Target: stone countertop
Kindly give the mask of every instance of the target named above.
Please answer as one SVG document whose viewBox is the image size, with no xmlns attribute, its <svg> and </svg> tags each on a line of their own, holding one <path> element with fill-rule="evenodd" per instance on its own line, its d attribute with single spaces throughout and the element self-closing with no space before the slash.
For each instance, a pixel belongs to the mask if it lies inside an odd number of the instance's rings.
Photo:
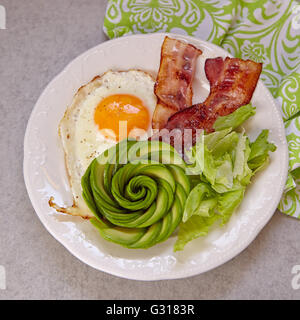
<svg viewBox="0 0 300 320">
<path fill-rule="evenodd" d="M 102 30 L 106 1 L 102 0 L 26 0 L 2 0 L 1 4 L 6 8 L 7 21 L 5 30 L 0 30 L 0 108 L 1 112 L 0 141 L 1 158 L 0 233 L 0 265 L 6 269 L 6 290 L 0 289 L 0 299 L 238 299 L 300 299 L 300 291 L 292 288 L 292 267 L 300 263 L 300 222 L 277 212 L 252 244 L 238 256 L 220 267 L 201 275 L 186 279 L 151 282 L 131 281 L 112 276 L 96 270 L 84 264 L 72 255 L 46 231 L 35 213 L 28 197 L 24 183 L 22 166 L 23 158 L 23 140 L 28 119 L 36 101 L 44 88 L 70 61 L 83 52 L 107 39 Z"/>
</svg>

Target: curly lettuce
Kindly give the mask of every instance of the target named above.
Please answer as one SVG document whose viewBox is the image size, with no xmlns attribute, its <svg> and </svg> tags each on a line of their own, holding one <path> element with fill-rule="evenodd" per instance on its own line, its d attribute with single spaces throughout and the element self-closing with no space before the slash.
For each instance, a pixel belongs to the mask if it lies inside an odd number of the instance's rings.
<svg viewBox="0 0 300 320">
<path fill-rule="evenodd" d="M 238 109 L 230 115 L 218 118 L 214 125 L 215 132 L 208 134 L 202 133 L 199 138 L 195 146 L 186 153 L 191 162 L 188 169 L 194 186 L 187 198 L 182 221 L 179 227 L 178 237 L 174 247 L 175 251 L 182 250 L 188 242 L 202 236 L 206 236 L 215 224 L 222 225 L 226 224 L 234 212 L 243 200 L 246 188 L 251 183 L 251 179 L 257 171 L 265 167 L 269 161 L 269 152 L 275 152 L 276 146 L 268 141 L 268 130 L 263 130 L 258 136 L 255 141 L 251 142 L 243 130 L 236 130 L 248 119 L 255 114 L 255 108 L 248 104 Z"/>
</svg>

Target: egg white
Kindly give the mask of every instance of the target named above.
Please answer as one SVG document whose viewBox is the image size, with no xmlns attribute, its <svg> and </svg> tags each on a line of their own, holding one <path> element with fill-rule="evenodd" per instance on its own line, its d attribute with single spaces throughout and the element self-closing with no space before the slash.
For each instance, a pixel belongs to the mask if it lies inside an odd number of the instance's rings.
<svg viewBox="0 0 300 320">
<path fill-rule="evenodd" d="M 148 109 L 150 116 L 150 123 L 157 101 L 154 91 L 154 86 L 155 82 L 149 74 L 139 70 L 132 70 L 128 71 L 109 71 L 102 75 L 94 79 L 86 85 L 80 88 L 74 97 L 72 103 L 67 109 L 59 125 L 59 133 L 65 154 L 65 160 L 70 184 L 74 199 L 74 203 L 72 207 L 66 208 L 59 208 L 52 200 L 48 203 L 58 211 L 87 218 L 94 217 L 82 198 L 81 178 L 92 160 L 107 149 L 115 144 L 115 141 L 107 139 L 102 135 L 94 121 L 94 112 L 100 101 L 108 96 L 116 94 L 126 94 L 133 95 L 139 98 Z"/>
</svg>

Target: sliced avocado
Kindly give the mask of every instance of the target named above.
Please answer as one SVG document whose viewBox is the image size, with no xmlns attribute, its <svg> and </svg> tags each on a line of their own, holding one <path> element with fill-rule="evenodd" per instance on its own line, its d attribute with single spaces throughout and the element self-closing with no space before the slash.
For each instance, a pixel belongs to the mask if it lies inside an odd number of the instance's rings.
<svg viewBox="0 0 300 320">
<path fill-rule="evenodd" d="M 157 164 L 155 165 L 145 165 L 139 170 L 139 174 L 144 174 L 154 178 L 163 179 L 167 181 L 170 185 L 174 193 L 175 191 L 175 181 L 171 173 L 166 166 L 165 166 L 161 164 Z"/>
<path fill-rule="evenodd" d="M 185 170 L 175 165 L 170 164 L 169 166 L 168 164 L 168 168 L 171 172 L 174 178 L 183 188 L 187 196 L 189 194 L 190 190 L 190 182 L 188 177 L 185 173 Z"/>
<path fill-rule="evenodd" d="M 96 217 L 95 218 L 91 218 L 89 221 L 98 229 L 106 228 L 110 228 L 114 226 L 113 225 L 109 223 L 109 222 L 102 219 L 100 219 Z"/>
<path fill-rule="evenodd" d="M 165 215 L 167 211 L 168 201 L 168 194 L 165 189 L 164 189 L 160 187 L 158 193 L 157 198 L 155 202 L 155 210 L 149 218 L 149 219 L 139 225 L 139 227 L 147 227 L 155 223 L 159 220 Z"/>
<path fill-rule="evenodd" d="M 166 240 L 169 233 L 169 231 L 171 224 L 172 218 L 172 214 L 170 210 L 163 218 L 162 221 L 162 227 L 159 234 L 156 239 L 156 243 L 162 242 Z"/>
<path fill-rule="evenodd" d="M 117 226 L 130 227 L 135 227 L 135 223 L 134 222 L 141 216 L 142 212 L 142 211 L 131 212 L 125 211 L 121 213 L 109 211 L 102 208 L 103 216 L 109 221 L 113 224 Z"/>
<path fill-rule="evenodd" d="M 159 242 L 165 241 L 173 232 L 181 221 L 186 198 L 190 190 L 190 183 L 188 178 L 185 174 L 185 164 L 175 149 L 166 143 L 145 141 L 141 142 L 132 141 L 122 142 L 113 147 L 93 161 L 82 179 L 83 196 L 87 204 L 94 213 L 96 218 L 91 219 L 91 223 L 97 227 L 102 237 L 109 241 L 117 243 L 128 248 L 148 248 Z M 169 160 L 167 164 L 160 163 Z M 128 163 L 129 159 L 134 161 Z"/>
<path fill-rule="evenodd" d="M 120 226 L 124 226 L 130 228 L 138 228 L 142 227 L 142 224 L 150 218 L 153 214 L 156 209 L 156 202 L 153 202 L 152 204 L 145 212 L 139 211 L 139 216 L 134 219 L 135 220 L 123 222 L 122 220 L 118 220 L 115 224 Z"/>
<path fill-rule="evenodd" d="M 124 194 L 125 198 L 130 200 L 132 201 L 136 201 L 141 199 L 144 198 L 147 192 L 152 192 L 157 195 L 157 186 L 156 181 L 152 179 L 150 177 L 146 177 L 152 182 L 147 183 L 144 178 L 147 178 L 142 176 L 137 176 L 135 177 L 134 177 L 129 181 L 124 189 Z M 150 185 L 154 184 L 152 188 L 149 188 L 149 183 Z"/>
<path fill-rule="evenodd" d="M 90 184 L 90 179 L 91 165 L 91 163 L 83 176 L 81 180 L 82 192 L 83 199 L 84 199 L 87 205 L 94 215 L 99 216 L 100 213 L 99 212 L 96 206 L 94 201 L 93 194 Z"/>
<path fill-rule="evenodd" d="M 168 239 L 169 237 L 174 231 L 180 223 L 182 221 L 183 211 L 183 210 L 185 203 L 187 197 L 181 185 L 177 183 L 175 197 L 171 210 L 168 213 L 163 219 L 162 224 L 162 228 L 160 234 L 157 238 L 157 242 L 162 242 Z"/>
<path fill-rule="evenodd" d="M 120 244 L 127 247 L 131 244 L 136 242 L 146 233 L 147 229 L 126 228 L 116 227 L 108 227 L 99 223 L 99 221 L 93 218 L 94 219 L 91 219 L 92 224 L 97 227 L 102 237 L 106 240 L 116 243 Z"/>
<path fill-rule="evenodd" d="M 141 141 L 134 144 L 136 145 L 131 146 L 128 152 L 128 161 L 131 161 L 130 162 L 134 160 L 143 159 L 153 152 L 165 150 L 174 151 L 174 149 L 171 145 L 164 143 L 160 141 Z"/>
<path fill-rule="evenodd" d="M 177 183 L 176 186 L 176 191 L 175 195 L 179 200 L 182 208 L 184 208 L 187 197 L 187 196 L 184 189 L 183 188 L 181 184 Z"/>
<path fill-rule="evenodd" d="M 164 189 L 167 193 L 167 210 L 165 211 L 169 211 L 170 207 L 171 208 L 174 198 L 174 193 L 173 189 L 167 181 L 163 179 L 157 179 L 157 181 L 160 187 Z M 176 185 L 175 183 L 175 187 L 176 189 Z"/>
<path fill-rule="evenodd" d="M 108 211 L 109 212 L 124 212 L 125 210 L 119 207 L 117 203 L 116 202 L 108 203 L 104 197 L 103 199 L 103 194 L 99 194 L 94 188 L 93 190 L 93 195 L 96 206 L 100 213 L 103 214 Z M 92 187 L 93 189 L 93 185 L 92 183 Z"/>
<path fill-rule="evenodd" d="M 147 176 L 139 176 L 133 177 L 131 181 L 132 181 L 146 190 L 144 191 L 145 195 L 143 198 L 139 197 L 136 201 L 132 201 L 132 199 L 129 199 L 125 196 L 126 194 L 124 187 L 120 182 L 120 179 L 122 179 L 122 172 L 123 168 L 119 169 L 117 173 L 113 177 L 111 187 L 111 191 L 116 202 L 122 207 L 131 210 L 138 210 L 148 208 L 152 203 L 155 199 L 157 195 L 157 183 L 151 178 Z"/>
<path fill-rule="evenodd" d="M 97 161 L 97 157 L 96 159 L 94 159 L 91 165 L 91 171 L 90 178 L 91 188 L 93 191 L 93 193 L 97 193 L 103 200 L 104 201 L 113 206 L 114 206 L 114 202 L 106 191 L 104 185 L 104 176 L 103 176 L 105 168 L 105 164 L 101 164 Z"/>
<path fill-rule="evenodd" d="M 137 142 L 132 140 L 123 140 L 118 144 L 112 147 L 107 150 L 97 158 L 100 164 L 104 164 L 105 162 L 104 177 L 104 183 L 105 189 L 108 194 L 110 194 L 110 186 L 112 177 L 117 170 L 123 165 L 127 163 L 128 157 L 127 159 L 128 149 L 129 149 Z"/>
<path fill-rule="evenodd" d="M 148 155 L 148 159 L 152 161 L 155 161 L 166 165 L 171 164 L 176 165 L 180 167 L 185 168 L 185 163 L 181 156 L 175 151 L 175 152 L 171 150 L 157 150 L 159 151 L 152 152 L 152 153 Z"/>
<path fill-rule="evenodd" d="M 171 209 L 171 216 L 172 218 L 170 227 L 166 236 L 165 239 L 170 238 L 168 237 L 172 234 L 179 224 L 181 222 L 183 214 L 183 210 L 180 203 L 180 200 L 176 197 L 174 201 L 173 205 Z"/>
<path fill-rule="evenodd" d="M 151 246 L 156 242 L 156 238 L 160 231 L 162 226 L 162 222 L 160 221 L 152 225 L 148 228 L 146 232 L 140 239 L 133 243 L 128 246 L 130 248 L 147 248 Z M 145 229 L 140 229 L 143 230 Z"/>
</svg>

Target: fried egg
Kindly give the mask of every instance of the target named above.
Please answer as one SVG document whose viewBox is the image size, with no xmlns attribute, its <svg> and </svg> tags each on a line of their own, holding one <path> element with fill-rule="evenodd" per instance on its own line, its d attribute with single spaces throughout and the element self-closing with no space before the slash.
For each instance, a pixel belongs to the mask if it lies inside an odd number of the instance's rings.
<svg viewBox="0 0 300 320">
<path fill-rule="evenodd" d="M 88 218 L 93 216 L 82 197 L 81 178 L 85 172 L 92 160 L 107 149 L 126 137 L 131 137 L 139 139 L 146 139 L 151 129 L 151 118 L 157 103 L 157 99 L 154 93 L 154 86 L 155 82 L 149 74 L 139 70 L 121 71 L 109 71 L 102 75 L 95 78 L 86 85 L 80 88 L 74 97 L 72 103 L 67 109 L 59 125 L 59 135 L 61 139 L 65 155 L 66 166 L 74 199 L 73 207 L 65 208 L 58 207 L 51 198 L 49 204 L 58 211 Z"/>
</svg>

